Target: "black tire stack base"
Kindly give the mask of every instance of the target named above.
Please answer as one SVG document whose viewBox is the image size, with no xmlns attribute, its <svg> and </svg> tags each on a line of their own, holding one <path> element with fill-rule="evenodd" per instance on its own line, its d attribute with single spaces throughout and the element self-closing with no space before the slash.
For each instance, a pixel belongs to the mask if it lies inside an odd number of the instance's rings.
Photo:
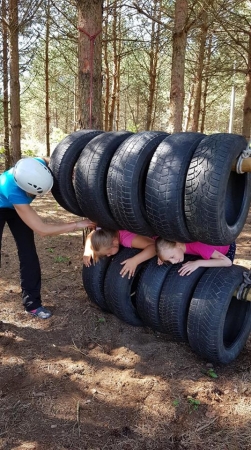
<svg viewBox="0 0 251 450">
<path fill-rule="evenodd" d="M 183 242 L 201 241 L 213 245 L 226 245 L 232 243 L 242 231 L 249 209 L 251 200 L 251 173 L 238 174 L 231 169 L 247 144 L 244 136 L 222 133 L 206 136 L 200 133 L 176 133 L 169 135 L 163 132 L 149 131 L 134 134 L 129 132 L 105 132 L 98 130 L 81 130 L 71 134 L 58 144 L 51 156 L 50 167 L 54 177 L 52 192 L 57 202 L 64 208 L 75 215 L 88 217 L 103 228 L 116 230 L 123 229 L 147 236 L 158 235 L 169 240 Z M 201 357 L 213 362 L 227 364 L 238 356 L 248 338 L 251 328 L 251 303 L 236 299 L 236 291 L 243 280 L 244 267 L 234 265 L 228 268 L 200 268 L 188 276 L 180 276 L 178 271 L 181 265 L 158 266 L 155 258 L 139 265 L 133 278 L 122 278 L 120 274 L 123 261 L 137 254 L 140 250 L 123 248 L 114 257 L 101 259 L 97 264 L 83 268 L 82 275 L 83 284 L 90 300 L 104 311 L 113 313 L 120 319 L 134 326 L 147 326 L 158 332 L 168 333 L 174 340 L 188 342 L 193 350 Z"/>
</svg>

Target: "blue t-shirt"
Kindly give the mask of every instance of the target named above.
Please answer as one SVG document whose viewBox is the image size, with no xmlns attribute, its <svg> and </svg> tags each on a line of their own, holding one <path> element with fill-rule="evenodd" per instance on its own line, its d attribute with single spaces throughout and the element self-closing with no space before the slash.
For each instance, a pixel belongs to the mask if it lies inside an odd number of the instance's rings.
<svg viewBox="0 0 251 450">
<path fill-rule="evenodd" d="M 34 197 L 28 196 L 26 192 L 18 186 L 14 179 L 14 175 L 13 174 L 14 168 L 12 168 L 0 175 L 0 208 L 10 208 L 14 209 L 14 204 L 30 204 L 34 199 Z M 36 159 L 46 165 L 44 160 L 36 157 Z"/>
</svg>

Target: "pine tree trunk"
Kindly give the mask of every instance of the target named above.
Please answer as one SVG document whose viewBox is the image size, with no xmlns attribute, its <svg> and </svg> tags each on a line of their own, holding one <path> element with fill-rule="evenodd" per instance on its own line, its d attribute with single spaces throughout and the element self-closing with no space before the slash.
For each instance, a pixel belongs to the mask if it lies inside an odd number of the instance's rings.
<svg viewBox="0 0 251 450">
<path fill-rule="evenodd" d="M 49 98 L 50 100 L 49 93 L 49 42 L 50 20 L 50 0 L 47 0 L 46 22 L 46 26 L 45 47 L 45 103 L 46 125 L 46 154 L 49 158 L 50 154 L 50 111 Z"/>
<path fill-rule="evenodd" d="M 21 130 L 20 107 L 20 94 L 19 71 L 19 59 L 18 36 L 19 31 L 18 24 L 18 0 L 9 0 L 9 39 L 10 61 L 10 106 L 11 128 L 11 163 L 12 165 L 21 158 Z"/>
<path fill-rule="evenodd" d="M 189 130 L 190 125 L 191 121 L 192 107 L 192 102 L 194 98 L 194 83 L 192 83 L 190 87 L 189 93 L 188 95 L 187 110 L 187 114 L 184 128 L 186 132 Z"/>
<path fill-rule="evenodd" d="M 172 49 L 172 67 L 171 76 L 170 99 L 170 119 L 169 124 L 171 132 L 178 132 L 182 131 L 182 126 L 184 102 L 185 93 L 184 88 L 185 58 L 187 35 L 186 27 L 188 15 L 188 4 L 187 0 L 176 0 L 175 9 L 175 18 Z"/>
<path fill-rule="evenodd" d="M 156 97 L 157 72 L 158 68 L 158 64 L 160 41 L 160 24 L 152 20 L 151 41 L 150 57 L 149 72 L 149 92 L 147 104 L 146 129 L 147 130 L 151 130 L 153 126 L 154 106 L 154 100 Z M 153 13 L 153 18 L 157 12 L 157 3 L 155 2 Z M 158 20 L 161 20 L 161 16 L 160 12 L 159 12 L 158 16 Z M 161 10 L 161 2 L 159 6 L 159 11 Z"/>
<path fill-rule="evenodd" d="M 102 65 L 102 58 L 101 49 L 102 41 L 101 37 L 102 27 L 102 10 L 103 0 L 77 0 L 78 10 L 79 42 L 79 90 L 80 94 L 79 101 L 79 124 L 81 129 L 102 129 L 102 81 L 101 77 Z"/>
<path fill-rule="evenodd" d="M 3 110 L 4 132 L 4 143 L 5 165 L 5 170 L 9 169 L 11 165 L 10 157 L 9 138 L 9 100 L 8 95 L 9 97 L 8 80 L 8 34 L 6 22 L 5 22 L 7 18 L 6 1 L 2 0 L 2 48 L 3 54 L 2 52 L 3 68 Z"/>
<path fill-rule="evenodd" d="M 243 119 L 242 134 L 248 139 L 250 139 L 251 123 L 251 32 L 249 32 L 249 38 L 248 57 L 248 61 L 246 77 L 246 91 L 244 100 L 243 111 Z"/>
<path fill-rule="evenodd" d="M 207 99 L 209 83 L 209 77 L 208 70 L 210 66 L 211 57 L 212 53 L 212 34 L 210 34 L 208 42 L 207 51 L 206 62 L 204 72 L 205 72 L 204 77 L 204 87 L 202 97 L 201 119 L 200 130 L 201 133 L 204 133 L 205 125 L 206 113 Z"/>
<path fill-rule="evenodd" d="M 105 8 L 106 13 L 104 19 L 104 28 L 103 32 L 104 36 L 103 43 L 104 61 L 105 83 L 105 87 L 104 108 L 104 130 L 108 132 L 109 116 L 109 111 L 110 89 L 110 71 L 109 66 L 108 45 L 108 26 L 109 14 L 108 10 L 109 4 L 109 0 L 105 1 L 106 10 Z"/>
<path fill-rule="evenodd" d="M 199 51 L 197 64 L 197 68 L 195 76 L 194 100 L 194 104 L 191 129 L 194 133 L 198 131 L 201 105 L 202 83 L 202 78 L 204 63 L 205 47 L 208 27 L 206 23 L 206 18 L 205 16 L 204 23 L 201 28 L 199 47 Z"/>
<path fill-rule="evenodd" d="M 114 116 L 115 112 L 116 100 L 118 93 L 118 84 L 117 86 L 118 78 L 118 58 L 119 58 L 117 50 L 117 25 L 118 19 L 117 0 L 114 0 L 112 10 L 113 15 L 112 30 L 112 37 L 113 59 L 112 82 L 111 97 L 111 101 L 110 105 L 109 116 L 108 131 L 112 131 L 114 128 Z"/>
</svg>

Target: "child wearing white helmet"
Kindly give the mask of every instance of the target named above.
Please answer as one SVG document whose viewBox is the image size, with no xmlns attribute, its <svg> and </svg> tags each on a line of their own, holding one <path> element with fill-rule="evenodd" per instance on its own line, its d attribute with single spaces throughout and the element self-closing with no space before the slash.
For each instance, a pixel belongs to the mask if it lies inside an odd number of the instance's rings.
<svg viewBox="0 0 251 450">
<path fill-rule="evenodd" d="M 1 243 L 4 226 L 7 223 L 14 238 L 17 246 L 20 263 L 20 275 L 23 303 L 25 310 L 32 315 L 43 319 L 47 319 L 52 315 L 50 311 L 43 307 L 41 301 L 41 274 L 40 265 L 36 250 L 34 239 L 34 232 L 41 236 L 52 235 L 57 235 L 77 230 L 81 230 L 86 227 L 93 227 L 95 224 L 88 219 L 74 222 L 53 224 L 45 223 L 30 205 L 30 204 L 38 194 L 43 195 L 50 191 L 53 185 L 53 177 L 51 172 L 47 166 L 49 161 L 49 158 L 25 158 L 18 161 L 14 167 L 6 171 L 0 175 L 0 258 L 1 256 Z"/>
</svg>

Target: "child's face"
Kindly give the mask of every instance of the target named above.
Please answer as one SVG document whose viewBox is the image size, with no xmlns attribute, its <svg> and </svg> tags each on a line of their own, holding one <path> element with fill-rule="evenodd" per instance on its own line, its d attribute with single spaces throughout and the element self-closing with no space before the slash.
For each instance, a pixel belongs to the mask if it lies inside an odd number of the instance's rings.
<svg viewBox="0 0 251 450">
<path fill-rule="evenodd" d="M 118 253 L 119 249 L 119 240 L 116 238 L 114 238 L 112 242 L 112 246 L 107 248 L 103 248 L 99 253 L 100 256 L 108 256 L 106 257 L 112 256 Z"/>
<path fill-rule="evenodd" d="M 175 247 L 162 249 L 160 259 L 164 262 L 169 262 L 173 264 L 177 264 L 178 263 L 183 262 L 184 258 L 184 252 L 176 243 Z"/>
</svg>

